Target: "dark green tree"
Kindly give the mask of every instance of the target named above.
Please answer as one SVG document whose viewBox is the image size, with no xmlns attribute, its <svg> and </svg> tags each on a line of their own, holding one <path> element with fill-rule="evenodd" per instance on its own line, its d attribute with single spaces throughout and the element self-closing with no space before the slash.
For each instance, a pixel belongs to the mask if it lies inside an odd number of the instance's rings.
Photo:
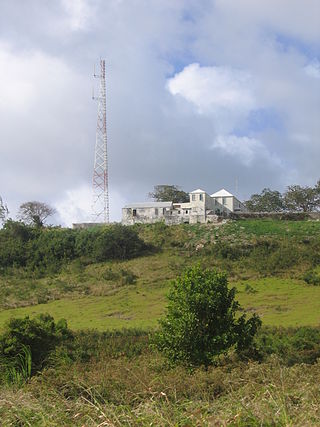
<svg viewBox="0 0 320 427">
<path fill-rule="evenodd" d="M 299 185 L 292 185 L 288 187 L 286 192 L 284 195 L 284 199 L 285 205 L 287 210 L 294 211 L 310 212 L 316 210 L 320 208 L 319 186 L 319 182 L 314 188 L 307 186 L 303 187 Z"/>
<path fill-rule="evenodd" d="M 253 194 L 249 200 L 245 202 L 247 208 L 252 212 L 279 212 L 283 211 L 285 207 L 284 204 L 283 198 L 280 192 L 275 190 L 272 190 L 268 188 L 264 188 L 260 194 Z"/>
<path fill-rule="evenodd" d="M 43 227 L 45 222 L 47 218 L 55 214 L 56 210 L 47 204 L 42 202 L 34 201 L 30 201 L 32 202 L 27 202 L 20 205 L 18 216 L 20 220 L 29 225 L 32 225 L 36 227 Z"/>
<path fill-rule="evenodd" d="M 184 274 L 174 282 L 168 297 L 169 302 L 165 318 L 160 321 L 160 330 L 156 333 L 155 342 L 158 349 L 164 352 L 171 362 L 181 362 L 191 366 L 208 365 L 212 364 L 217 356 L 234 346 L 239 352 L 251 346 L 254 336 L 261 324 L 260 318 L 256 315 L 247 320 L 245 315 L 237 316 L 237 312 L 240 308 L 239 304 L 235 299 L 235 288 L 229 289 L 226 275 L 213 270 L 204 270 L 197 266 L 187 270 Z"/>
<path fill-rule="evenodd" d="M 169 201 L 173 202 L 174 203 L 180 203 L 189 202 L 189 194 L 184 191 L 177 186 L 175 185 L 156 185 L 155 187 L 154 185 L 154 190 L 148 194 L 148 197 L 152 198 L 156 201 L 162 202 Z"/>
</svg>

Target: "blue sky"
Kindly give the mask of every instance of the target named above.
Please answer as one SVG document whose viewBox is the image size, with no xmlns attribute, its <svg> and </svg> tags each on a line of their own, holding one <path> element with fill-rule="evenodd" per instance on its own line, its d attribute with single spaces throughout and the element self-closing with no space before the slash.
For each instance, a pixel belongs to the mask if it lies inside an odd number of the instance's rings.
<svg viewBox="0 0 320 427">
<path fill-rule="evenodd" d="M 103 56 L 107 62 L 107 96 L 111 218 L 119 221 L 123 203 L 146 200 L 147 193 L 157 184 L 177 184 L 187 191 L 200 187 L 211 193 L 223 187 L 234 193 L 237 180 L 240 198 L 245 199 L 267 186 L 282 191 L 290 184 L 313 185 L 320 177 L 319 113 L 320 109 L 320 4 L 318 0 L 237 0 L 111 0 L 107 1 L 97 0 L 1 0 L 0 9 L 0 194 L 7 203 L 13 216 L 21 203 L 31 200 L 46 201 L 57 208 L 56 222 L 69 225 L 73 221 L 90 220 L 91 186 L 95 137 L 96 106 L 91 99 L 93 65 Z"/>
</svg>

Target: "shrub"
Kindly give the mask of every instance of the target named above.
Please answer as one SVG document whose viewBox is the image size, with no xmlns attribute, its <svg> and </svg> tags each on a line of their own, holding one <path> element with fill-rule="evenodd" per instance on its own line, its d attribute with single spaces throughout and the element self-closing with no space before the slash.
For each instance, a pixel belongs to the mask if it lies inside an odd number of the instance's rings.
<svg viewBox="0 0 320 427">
<path fill-rule="evenodd" d="M 72 338 L 72 332 L 68 329 L 66 321 L 62 319 L 55 323 L 53 317 L 47 314 L 41 314 L 31 320 L 28 315 L 24 318 L 13 318 L 8 322 L 4 333 L 0 338 L 0 358 L 18 362 L 21 358 L 21 354 L 25 351 L 26 348 L 30 350 L 32 363 L 32 372 L 36 372 L 42 368 L 50 352 L 58 345 L 64 341 Z"/>
<path fill-rule="evenodd" d="M 252 345 L 254 336 L 261 324 L 259 317 L 255 315 L 247 321 L 245 315 L 236 318 L 236 314 L 240 307 L 238 302 L 234 300 L 236 288 L 228 289 L 227 276 L 214 270 L 202 270 L 199 265 L 187 270 L 185 274 L 173 282 L 173 286 L 168 297 L 169 302 L 166 317 L 160 321 L 160 329 L 155 335 L 154 342 L 157 348 L 165 353 L 171 362 L 181 362 L 192 366 L 203 365 L 207 366 L 213 363 L 216 357 L 234 346 L 238 351 L 242 351 Z"/>
<path fill-rule="evenodd" d="M 303 278 L 306 283 L 310 285 L 319 286 L 320 286 L 320 273 L 315 270 L 309 270 L 304 274 Z"/>
</svg>

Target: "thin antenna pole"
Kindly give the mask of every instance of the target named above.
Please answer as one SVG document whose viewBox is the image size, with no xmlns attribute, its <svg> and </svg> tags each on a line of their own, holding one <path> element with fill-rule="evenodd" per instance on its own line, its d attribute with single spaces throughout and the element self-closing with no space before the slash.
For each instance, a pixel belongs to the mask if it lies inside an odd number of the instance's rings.
<svg viewBox="0 0 320 427">
<path fill-rule="evenodd" d="M 100 59 L 100 75 L 93 74 L 95 78 L 99 78 L 100 84 L 99 96 L 97 98 L 93 96 L 93 99 L 98 100 L 98 108 L 97 121 L 94 166 L 93 177 L 93 202 L 92 206 L 93 222 L 100 222 L 109 223 L 109 201 L 108 178 L 108 166 L 107 143 L 106 111 L 106 91 L 105 68 L 105 60 Z"/>
</svg>

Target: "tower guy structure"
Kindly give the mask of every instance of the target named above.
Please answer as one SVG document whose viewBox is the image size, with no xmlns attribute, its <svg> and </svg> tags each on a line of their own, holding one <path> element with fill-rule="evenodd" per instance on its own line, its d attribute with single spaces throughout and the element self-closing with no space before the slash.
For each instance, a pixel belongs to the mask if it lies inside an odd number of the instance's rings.
<svg viewBox="0 0 320 427">
<path fill-rule="evenodd" d="M 105 60 L 100 59 L 100 74 L 94 73 L 94 77 L 100 79 L 100 85 L 98 98 L 93 96 L 93 99 L 98 101 L 97 123 L 96 132 L 95 153 L 94 160 L 93 183 L 93 200 L 92 209 L 93 221 L 99 223 L 109 223 L 109 200 L 108 177 L 108 165 L 107 142 L 106 108 L 106 90 L 105 67 Z"/>
</svg>

